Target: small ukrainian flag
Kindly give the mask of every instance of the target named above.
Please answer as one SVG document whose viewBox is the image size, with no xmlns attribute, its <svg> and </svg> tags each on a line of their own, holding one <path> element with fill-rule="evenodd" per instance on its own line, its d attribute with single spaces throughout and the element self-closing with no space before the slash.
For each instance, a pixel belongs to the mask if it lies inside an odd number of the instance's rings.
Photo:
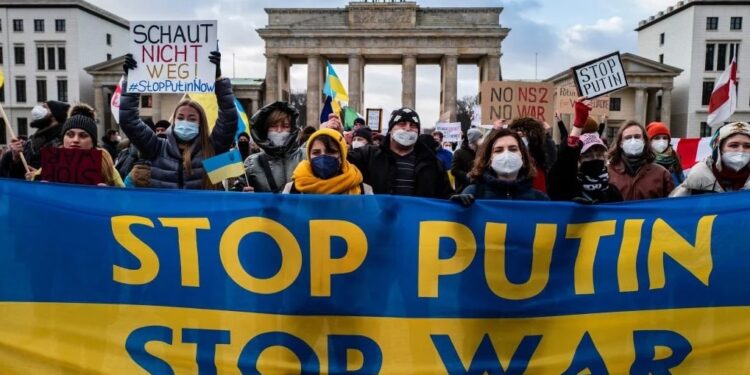
<svg viewBox="0 0 750 375">
<path fill-rule="evenodd" d="M 238 128 L 235 137 L 236 141 L 242 133 L 248 133 L 249 135 L 250 129 L 250 124 L 246 113 L 241 104 L 237 98 L 235 98 L 234 103 L 238 113 Z"/>
<path fill-rule="evenodd" d="M 228 152 L 212 157 L 203 161 L 204 168 L 212 184 L 216 184 L 225 179 L 241 176 L 245 173 L 243 162 L 240 152 L 236 147 Z"/>
</svg>

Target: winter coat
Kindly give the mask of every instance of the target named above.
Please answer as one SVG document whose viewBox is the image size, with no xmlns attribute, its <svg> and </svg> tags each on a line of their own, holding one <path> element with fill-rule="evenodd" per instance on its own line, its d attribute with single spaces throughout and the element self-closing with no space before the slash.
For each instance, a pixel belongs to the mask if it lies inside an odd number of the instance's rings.
<svg viewBox="0 0 750 375">
<path fill-rule="evenodd" d="M 630 176 L 627 172 L 623 161 L 608 166 L 609 180 L 610 184 L 617 187 L 625 201 L 651 199 L 668 197 L 674 188 L 674 184 L 671 176 L 667 170 L 661 166 L 654 163 L 646 164 L 640 167 L 634 176 Z"/>
<path fill-rule="evenodd" d="M 109 141 L 107 136 L 105 135 L 102 139 L 101 147 L 107 151 L 110 155 L 113 160 L 117 158 L 118 156 L 117 147 L 119 143 L 120 142 L 114 141 L 116 142 Z"/>
<path fill-rule="evenodd" d="M 455 153 L 454 152 L 451 168 L 451 172 L 454 177 L 456 190 L 457 192 L 463 191 L 464 188 L 469 185 L 469 181 L 468 174 L 473 167 L 475 156 L 475 151 L 470 149 L 467 143 L 465 141 Z"/>
<path fill-rule="evenodd" d="M 578 164 L 581 147 L 570 147 L 565 144 L 561 145 L 555 162 L 552 166 L 547 176 L 547 193 L 552 201 L 573 201 L 592 204 L 599 203 L 619 202 L 623 200 L 621 193 L 615 186 L 611 184 L 601 199 L 597 201 L 593 201 L 584 195 L 582 189 L 581 184 L 578 180 Z"/>
<path fill-rule="evenodd" d="M 713 161 L 710 157 L 703 161 L 693 166 L 689 172 L 686 178 L 669 196 L 676 197 L 705 194 L 706 193 L 722 193 L 726 191 L 717 180 L 712 169 Z M 741 190 L 750 190 L 750 178 L 749 178 Z"/>
<path fill-rule="evenodd" d="M 115 166 L 121 176 L 128 176 L 136 163 L 140 158 L 138 150 L 132 143 L 129 146 L 121 150 L 115 161 Z"/>
<path fill-rule="evenodd" d="M 463 190 L 462 194 L 471 194 L 477 199 L 508 200 L 548 201 L 549 197 L 542 192 L 533 188 L 531 178 L 521 178 L 515 181 L 505 181 L 499 180 L 486 172 L 479 180 L 473 181 L 473 183 Z"/>
<path fill-rule="evenodd" d="M 293 173 L 300 161 L 304 160 L 306 151 L 299 146 L 298 137 L 300 129 L 297 127 L 298 111 L 285 102 L 275 102 L 264 107 L 252 116 L 251 123 L 253 124 L 250 134 L 256 144 L 261 148 L 261 152 L 249 156 L 244 163 L 246 173 L 249 179 L 249 185 L 253 187 L 256 192 L 267 192 L 280 193 L 291 179 Z M 266 121 L 274 110 L 281 110 L 290 115 L 292 127 L 289 138 L 283 146 L 274 146 L 268 138 Z"/>
<path fill-rule="evenodd" d="M 29 139 L 24 145 L 23 154 L 29 166 L 33 167 L 37 169 L 41 168 L 41 149 L 48 147 L 52 147 L 56 148 L 62 145 L 61 123 L 38 130 Z M 17 162 L 12 161 L 12 155 L 8 155 L 11 159 L 2 166 L 4 170 L 0 170 L 0 176 L 21 179 L 25 179 L 26 172 L 22 163 L 19 159 Z M 11 153 L 10 149 L 7 153 Z"/>
<path fill-rule="evenodd" d="M 375 194 L 392 194 L 396 172 L 396 159 L 390 148 L 390 137 L 386 137 L 380 147 L 362 147 L 351 151 L 348 156 L 348 160 L 356 166 L 363 174 L 364 182 L 372 187 Z M 448 198 L 452 192 L 447 174 L 440 162 L 432 151 L 421 142 L 416 142 L 414 151 L 416 158 L 414 195 L 419 197 L 442 198 Z"/>
<path fill-rule="evenodd" d="M 203 166 L 203 155 L 199 135 L 193 142 L 191 157 L 190 174 L 184 171 L 182 152 L 179 147 L 177 139 L 172 131 L 173 125 L 168 129 L 166 138 L 158 138 L 153 130 L 140 119 L 138 106 L 141 94 L 135 93 L 123 93 L 121 97 L 120 110 L 120 125 L 123 131 L 140 152 L 142 158 L 151 162 L 151 174 L 150 187 L 158 188 L 203 189 L 203 180 L 205 173 Z M 229 79 L 223 79 L 215 82 L 215 89 L 219 109 L 218 118 L 210 136 L 215 154 L 220 154 L 228 151 L 232 143 L 237 129 L 238 117 L 234 101 L 234 96 Z"/>
</svg>

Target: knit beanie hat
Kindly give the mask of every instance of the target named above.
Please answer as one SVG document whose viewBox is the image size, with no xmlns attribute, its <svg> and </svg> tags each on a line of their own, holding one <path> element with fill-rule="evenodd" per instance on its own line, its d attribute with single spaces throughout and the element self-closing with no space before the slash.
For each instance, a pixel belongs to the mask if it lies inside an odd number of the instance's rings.
<svg viewBox="0 0 750 375">
<path fill-rule="evenodd" d="M 475 128 L 472 128 L 467 131 L 467 141 L 469 144 L 476 143 L 482 138 L 482 133 L 479 129 Z"/>
<path fill-rule="evenodd" d="M 79 104 L 71 107 L 67 119 L 63 125 L 61 131 L 63 135 L 70 129 L 80 129 L 88 133 L 92 140 L 95 148 L 97 145 L 97 124 L 95 120 L 95 112 L 90 106 L 83 104 Z"/>
<path fill-rule="evenodd" d="M 393 111 L 390 118 L 388 125 L 388 131 L 390 132 L 393 126 L 397 123 L 402 121 L 406 121 L 411 122 L 416 125 L 418 129 L 421 129 L 421 123 L 418 115 L 413 109 L 406 107 L 401 108 Z"/>
<path fill-rule="evenodd" d="M 359 124 L 363 126 L 365 125 L 365 120 L 363 118 L 359 117 L 355 119 L 353 123 L 355 124 Z"/>
<path fill-rule="evenodd" d="M 647 127 L 647 132 L 649 139 L 653 139 L 656 135 L 665 135 L 671 139 L 671 134 L 669 130 L 664 123 L 660 122 L 651 122 Z"/>
<path fill-rule="evenodd" d="M 70 104 L 63 102 L 50 100 L 50 101 L 45 102 L 50 111 L 52 115 L 57 121 L 58 123 L 63 124 L 69 116 L 68 112 L 70 108 Z"/>
<path fill-rule="evenodd" d="M 372 143 L 372 132 L 370 128 L 365 127 L 361 127 L 353 132 L 353 137 L 361 137 L 367 140 L 368 143 Z"/>
</svg>

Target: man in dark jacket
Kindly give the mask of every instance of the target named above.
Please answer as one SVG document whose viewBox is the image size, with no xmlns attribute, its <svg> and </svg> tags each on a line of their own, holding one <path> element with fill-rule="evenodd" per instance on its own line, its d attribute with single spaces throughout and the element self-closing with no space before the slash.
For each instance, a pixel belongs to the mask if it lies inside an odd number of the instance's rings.
<svg viewBox="0 0 750 375">
<path fill-rule="evenodd" d="M 452 161 L 451 172 L 455 180 L 456 193 L 461 193 L 465 187 L 469 186 L 469 181 L 468 174 L 473 167 L 476 154 L 482 135 L 480 129 L 472 128 L 467 131 L 463 141 L 459 149 L 455 151 Z"/>
<path fill-rule="evenodd" d="M 118 130 L 114 129 L 109 129 L 106 133 L 102 138 L 102 142 L 101 147 L 105 149 L 109 153 L 113 160 L 117 159 L 118 153 L 118 146 L 121 141 L 121 138 Z"/>
<path fill-rule="evenodd" d="M 417 141 L 421 123 L 418 115 L 414 110 L 405 107 L 392 112 L 389 122 L 388 135 L 380 147 L 364 147 L 352 150 L 349 154 L 349 161 L 355 165 L 362 173 L 366 184 L 371 185 L 375 194 L 388 194 L 438 198 L 448 198 L 452 192 L 450 186 L 447 175 L 433 151 L 422 143 Z"/>
<path fill-rule="evenodd" d="M 3 163 L 2 170 L 0 170 L 0 176 L 21 179 L 25 179 L 26 172 L 23 165 L 19 154 L 22 152 L 29 166 L 37 169 L 41 167 L 41 149 L 49 146 L 54 147 L 59 147 L 62 143 L 61 127 L 67 118 L 68 109 L 71 106 L 67 103 L 56 101 L 47 101 L 33 108 L 31 114 L 32 121 L 29 125 L 33 128 L 37 129 L 36 133 L 31 136 L 28 141 L 12 140 L 10 146 L 10 151 L 6 151 L 7 156 L 5 156 L 7 163 Z"/>
</svg>

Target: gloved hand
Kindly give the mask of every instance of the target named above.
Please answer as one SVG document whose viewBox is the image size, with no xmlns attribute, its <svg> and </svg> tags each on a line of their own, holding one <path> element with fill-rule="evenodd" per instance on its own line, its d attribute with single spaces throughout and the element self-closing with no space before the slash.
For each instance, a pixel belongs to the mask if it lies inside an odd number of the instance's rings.
<svg viewBox="0 0 750 375">
<path fill-rule="evenodd" d="M 211 53 L 210 51 L 209 61 L 214 64 L 216 65 L 216 71 L 215 75 L 217 79 L 222 76 L 221 75 L 221 53 L 218 51 L 212 51 Z"/>
<path fill-rule="evenodd" d="M 475 197 L 471 194 L 457 194 L 450 197 L 450 200 L 461 204 L 465 207 L 471 206 L 474 202 L 475 201 Z"/>
<path fill-rule="evenodd" d="M 573 126 L 579 128 L 583 128 L 589 116 L 591 110 L 591 106 L 590 102 L 583 97 L 579 97 L 575 102 L 574 107 L 575 115 L 573 123 Z"/>
<path fill-rule="evenodd" d="M 150 187 L 151 169 L 150 163 L 142 163 L 140 162 L 134 166 L 130 174 L 131 178 L 133 182 L 136 187 Z"/>
<path fill-rule="evenodd" d="M 133 70 L 137 68 L 137 63 L 134 59 L 132 54 L 129 53 L 125 55 L 125 61 L 123 65 L 123 69 L 126 76 L 128 75 L 129 70 Z"/>
</svg>

